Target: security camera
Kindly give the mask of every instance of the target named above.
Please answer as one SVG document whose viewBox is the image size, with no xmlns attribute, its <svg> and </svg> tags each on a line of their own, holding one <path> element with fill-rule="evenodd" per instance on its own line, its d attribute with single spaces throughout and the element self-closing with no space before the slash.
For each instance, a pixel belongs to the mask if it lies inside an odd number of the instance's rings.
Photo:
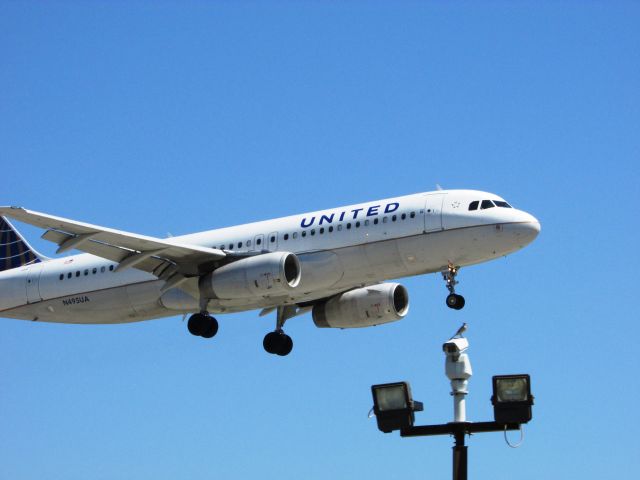
<svg viewBox="0 0 640 480">
<path fill-rule="evenodd" d="M 452 382 L 452 387 L 454 391 L 464 393 L 466 392 L 466 380 L 471 377 L 472 373 L 471 363 L 467 354 L 465 353 L 469 347 L 469 341 L 465 338 L 462 337 L 458 338 L 452 338 L 443 344 L 443 350 L 446 356 L 445 363 L 445 372 L 447 376 Z"/>
<path fill-rule="evenodd" d="M 447 356 L 452 356 L 455 360 L 461 354 L 465 352 L 469 348 L 469 343 L 466 338 L 460 337 L 462 338 L 455 338 L 449 340 L 443 344 L 443 350 Z"/>
</svg>

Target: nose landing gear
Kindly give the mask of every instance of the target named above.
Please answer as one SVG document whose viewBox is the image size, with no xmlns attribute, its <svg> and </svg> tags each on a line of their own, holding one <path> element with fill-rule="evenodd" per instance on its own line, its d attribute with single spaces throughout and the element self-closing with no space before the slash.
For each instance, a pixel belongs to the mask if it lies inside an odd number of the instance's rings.
<svg viewBox="0 0 640 480">
<path fill-rule="evenodd" d="M 449 264 L 447 271 L 442 273 L 443 278 L 446 283 L 446 287 L 450 293 L 446 298 L 446 305 L 450 308 L 457 310 L 459 310 L 463 308 L 465 304 L 465 300 L 464 297 L 455 293 L 455 286 L 458 282 L 456 278 L 459 268 Z"/>
</svg>

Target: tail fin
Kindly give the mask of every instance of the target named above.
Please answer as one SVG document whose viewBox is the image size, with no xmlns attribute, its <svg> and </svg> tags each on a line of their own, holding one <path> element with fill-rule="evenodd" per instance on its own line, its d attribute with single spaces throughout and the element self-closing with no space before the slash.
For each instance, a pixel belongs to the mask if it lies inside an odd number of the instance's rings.
<svg viewBox="0 0 640 480">
<path fill-rule="evenodd" d="M 25 240 L 5 217 L 0 216 L 0 271 L 4 271 L 26 265 L 40 262 L 47 259 L 35 251 Z"/>
</svg>

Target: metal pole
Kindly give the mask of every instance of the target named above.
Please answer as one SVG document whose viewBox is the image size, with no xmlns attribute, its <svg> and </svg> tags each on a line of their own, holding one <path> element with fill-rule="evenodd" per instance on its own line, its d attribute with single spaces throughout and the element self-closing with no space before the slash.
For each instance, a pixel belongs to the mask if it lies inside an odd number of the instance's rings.
<svg viewBox="0 0 640 480">
<path fill-rule="evenodd" d="M 467 446 L 465 446 L 465 432 L 458 430 L 455 434 L 455 444 L 453 448 L 453 480 L 467 480 Z"/>
<path fill-rule="evenodd" d="M 454 422 L 466 422 L 466 405 L 465 398 L 468 392 L 467 388 L 468 382 L 467 380 L 462 380 L 456 379 L 451 381 L 451 385 L 452 389 L 451 394 L 453 396 L 454 408 Z"/>
</svg>

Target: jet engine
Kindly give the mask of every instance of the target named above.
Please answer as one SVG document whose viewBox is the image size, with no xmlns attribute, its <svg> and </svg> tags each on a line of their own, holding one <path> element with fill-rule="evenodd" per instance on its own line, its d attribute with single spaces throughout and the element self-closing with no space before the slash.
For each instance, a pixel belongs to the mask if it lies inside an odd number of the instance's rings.
<svg viewBox="0 0 640 480">
<path fill-rule="evenodd" d="M 301 275 L 301 266 L 295 254 L 287 252 L 272 252 L 242 259 L 219 268 L 200 278 L 199 284 L 200 290 L 207 298 L 234 299 L 246 299 L 286 295 L 299 284 Z"/>
<path fill-rule="evenodd" d="M 396 283 L 385 283 L 356 289 L 342 293 L 314 306 L 312 311 L 313 321 L 318 328 L 355 328 L 372 326 L 400 320 L 408 313 L 409 301 L 408 293 L 405 287 Z"/>
</svg>

